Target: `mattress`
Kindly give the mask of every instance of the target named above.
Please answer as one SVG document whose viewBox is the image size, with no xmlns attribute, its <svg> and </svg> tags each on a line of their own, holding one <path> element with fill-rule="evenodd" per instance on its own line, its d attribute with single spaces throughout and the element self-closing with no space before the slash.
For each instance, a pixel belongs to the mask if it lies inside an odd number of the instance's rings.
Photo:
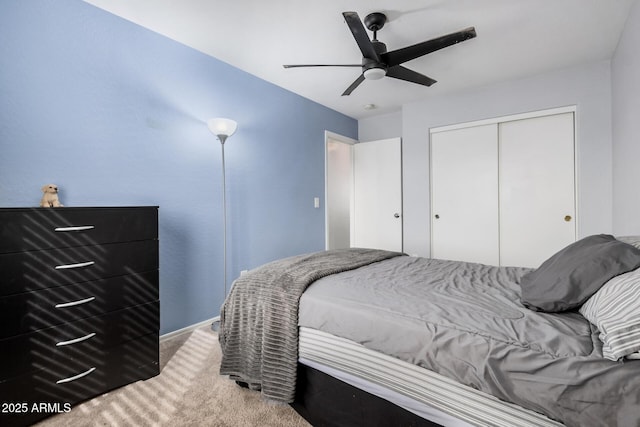
<svg viewBox="0 0 640 427">
<path fill-rule="evenodd" d="M 519 280 L 529 269 L 410 257 L 393 258 L 353 270 L 325 277 L 315 282 L 305 291 L 300 300 L 298 325 L 347 339 L 374 351 L 436 373 L 457 383 L 571 426 L 636 426 L 640 412 L 640 378 L 637 374 L 640 365 L 638 361 L 613 362 L 604 358 L 597 330 L 577 312 L 545 313 L 531 311 L 521 304 Z"/>
<path fill-rule="evenodd" d="M 304 364 L 386 400 L 417 415 L 447 427 L 492 426 L 553 427 L 562 425 L 537 413 L 500 400 L 492 396 L 461 384 L 436 373 L 387 355 L 369 349 L 353 341 L 311 328 L 301 327 L 299 338 L 299 361 Z"/>
</svg>

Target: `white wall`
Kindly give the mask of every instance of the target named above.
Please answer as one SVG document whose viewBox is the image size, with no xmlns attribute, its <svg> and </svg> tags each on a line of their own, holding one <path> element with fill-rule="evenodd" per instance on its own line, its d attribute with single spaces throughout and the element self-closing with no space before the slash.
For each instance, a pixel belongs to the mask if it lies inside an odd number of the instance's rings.
<svg viewBox="0 0 640 427">
<path fill-rule="evenodd" d="M 640 41 L 640 1 L 636 1 L 630 12 L 629 16 L 612 62 L 612 109 L 613 131 L 613 228 L 615 233 L 621 235 L 640 235 L 640 192 L 637 188 L 640 184 L 640 127 L 638 123 L 640 119 L 640 59 L 639 51 Z"/>
<path fill-rule="evenodd" d="M 385 114 L 359 120 L 358 123 L 358 138 L 360 142 L 373 141 L 373 140 L 388 139 L 402 136 L 402 112 L 398 110 L 398 112 Z"/>
<path fill-rule="evenodd" d="M 577 105 L 578 210 L 577 215 L 578 237 L 603 232 L 612 232 L 612 154 L 611 131 L 611 73 L 609 60 L 585 66 L 557 71 L 525 79 L 507 82 L 446 96 L 433 97 L 403 106 L 402 117 L 403 156 L 404 248 L 407 253 L 425 256 L 430 256 L 429 158 L 428 145 L 430 128 L 445 125 L 571 105 Z M 359 133 L 371 139 L 384 138 L 374 135 L 375 129 L 370 124 L 376 121 L 372 118 L 359 122 Z"/>
</svg>

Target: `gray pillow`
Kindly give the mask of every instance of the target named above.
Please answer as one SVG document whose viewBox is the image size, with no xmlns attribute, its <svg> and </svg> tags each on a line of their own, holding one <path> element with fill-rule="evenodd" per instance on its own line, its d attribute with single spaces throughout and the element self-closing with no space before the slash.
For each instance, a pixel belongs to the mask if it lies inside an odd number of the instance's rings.
<svg viewBox="0 0 640 427">
<path fill-rule="evenodd" d="M 580 306 L 609 280 L 614 277 L 640 267 L 640 250 L 626 243 L 617 240 L 611 235 L 600 234 L 584 238 L 566 247 L 547 260 L 537 269 L 523 276 L 520 283 L 522 292 L 521 300 L 524 305 L 532 310 L 550 312 L 559 312 L 573 309 Z"/>
</svg>

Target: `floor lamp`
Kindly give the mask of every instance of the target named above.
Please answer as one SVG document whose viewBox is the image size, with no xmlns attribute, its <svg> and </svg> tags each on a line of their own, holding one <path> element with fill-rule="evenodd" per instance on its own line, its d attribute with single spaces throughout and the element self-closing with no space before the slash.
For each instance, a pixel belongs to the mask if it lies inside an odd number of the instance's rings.
<svg viewBox="0 0 640 427">
<path fill-rule="evenodd" d="M 228 137 L 234 134 L 237 128 L 237 123 L 231 119 L 221 118 L 213 118 L 206 121 L 211 132 L 216 135 L 221 144 L 222 160 L 222 200 L 223 222 L 223 251 L 224 299 L 226 299 L 227 293 L 227 223 L 226 214 L 227 210 L 226 205 L 226 183 L 225 162 L 224 149 L 225 143 Z"/>
</svg>

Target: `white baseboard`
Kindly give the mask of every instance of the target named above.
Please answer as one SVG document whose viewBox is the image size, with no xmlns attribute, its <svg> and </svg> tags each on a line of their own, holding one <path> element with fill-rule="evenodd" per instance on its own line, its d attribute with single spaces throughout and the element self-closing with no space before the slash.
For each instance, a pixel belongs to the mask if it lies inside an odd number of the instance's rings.
<svg viewBox="0 0 640 427">
<path fill-rule="evenodd" d="M 216 317 L 209 319 L 203 321 L 168 333 L 164 334 L 160 336 L 160 342 L 162 342 L 186 333 L 189 333 L 200 327 L 207 325 L 211 325 L 211 324 L 220 320 L 220 316 L 216 316 Z"/>
</svg>

